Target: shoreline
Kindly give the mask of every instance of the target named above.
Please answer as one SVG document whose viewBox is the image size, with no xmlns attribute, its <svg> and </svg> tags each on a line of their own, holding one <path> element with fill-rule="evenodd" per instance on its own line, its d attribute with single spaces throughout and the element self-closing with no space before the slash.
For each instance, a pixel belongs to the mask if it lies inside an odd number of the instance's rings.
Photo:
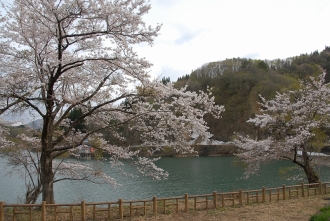
<svg viewBox="0 0 330 221">
<path fill-rule="evenodd" d="M 162 151 L 158 151 L 153 154 L 148 153 L 149 147 L 131 147 L 130 149 L 133 151 L 141 150 L 140 151 L 139 155 L 145 157 L 186 157 L 207 156 L 233 156 L 238 151 L 238 147 L 232 144 L 220 144 L 218 145 L 192 145 L 193 149 L 197 152 L 197 156 L 196 154 L 189 154 L 185 155 L 179 154 L 175 151 L 173 147 L 169 147 L 169 146 L 164 147 Z"/>
</svg>

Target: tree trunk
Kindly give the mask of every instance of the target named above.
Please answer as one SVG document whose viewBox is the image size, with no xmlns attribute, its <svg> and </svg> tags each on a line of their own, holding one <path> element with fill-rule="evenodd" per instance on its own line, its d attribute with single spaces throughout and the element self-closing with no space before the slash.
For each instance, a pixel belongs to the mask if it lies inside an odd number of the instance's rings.
<svg viewBox="0 0 330 221">
<path fill-rule="evenodd" d="M 41 175 L 42 195 L 42 201 L 44 201 L 48 204 L 53 204 L 55 203 L 54 198 L 54 192 L 53 188 L 54 174 L 52 168 L 52 159 L 51 155 L 46 153 L 42 153 L 40 163 L 41 161 L 41 172 L 40 177 Z"/>
<path fill-rule="evenodd" d="M 25 199 L 25 204 L 35 204 L 35 203 L 37 200 L 41 192 L 41 186 L 39 182 L 37 185 L 37 186 L 30 187 L 32 186 L 27 184 L 26 187 L 27 187 Z"/>
<path fill-rule="evenodd" d="M 319 178 L 315 171 L 310 162 L 310 158 L 307 152 L 308 151 L 302 151 L 303 166 L 301 167 L 303 168 L 306 175 L 309 183 L 320 183 Z"/>
<path fill-rule="evenodd" d="M 52 165 L 53 161 L 52 154 L 53 144 L 52 146 L 53 134 L 53 128 L 54 116 L 52 113 L 53 106 L 54 104 L 52 100 L 53 91 L 52 88 L 53 83 L 49 83 L 49 90 L 47 93 L 47 98 L 49 99 L 46 106 L 47 112 L 46 116 L 44 117 L 43 128 L 41 138 L 41 146 L 40 169 L 40 177 L 42 189 L 42 201 L 44 201 L 48 204 L 55 204 L 54 195 L 53 183 L 54 181 L 54 174 Z"/>
</svg>

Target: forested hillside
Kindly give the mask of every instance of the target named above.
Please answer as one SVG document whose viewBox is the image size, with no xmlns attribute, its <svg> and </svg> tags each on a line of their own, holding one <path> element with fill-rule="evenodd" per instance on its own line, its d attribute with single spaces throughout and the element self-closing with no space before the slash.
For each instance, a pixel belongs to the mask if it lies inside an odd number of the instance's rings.
<svg viewBox="0 0 330 221">
<path fill-rule="evenodd" d="M 258 113 L 258 108 L 259 94 L 267 99 L 272 98 L 276 92 L 288 89 L 297 89 L 299 85 L 299 80 L 303 80 L 312 76 L 318 76 L 324 69 L 328 74 L 325 79 L 330 82 L 330 47 L 327 47 L 321 52 L 316 51 L 310 54 L 303 54 L 292 58 L 271 60 L 257 60 L 242 58 L 227 59 L 223 61 L 208 63 L 195 70 L 190 74 L 179 78 L 175 84 L 178 88 L 188 84 L 188 90 L 195 91 L 201 90 L 206 91 L 208 86 L 212 88 L 212 92 L 215 97 L 215 102 L 225 106 L 226 111 L 222 115 L 222 119 L 214 119 L 209 116 L 206 117 L 210 130 L 214 135 L 214 139 L 225 141 L 230 141 L 236 132 L 243 134 L 254 134 L 254 127 L 246 123 L 248 119 Z"/>
<path fill-rule="evenodd" d="M 303 80 L 310 77 L 319 75 L 323 70 L 327 72 L 326 81 L 330 82 L 330 47 L 327 47 L 321 52 L 316 51 L 310 54 L 303 54 L 292 58 L 271 60 L 257 60 L 242 58 L 227 59 L 223 61 L 213 62 L 206 64 L 192 72 L 191 74 L 180 77 L 174 84 L 178 89 L 188 84 L 188 90 L 193 91 L 197 91 L 201 90 L 206 91 L 208 87 L 212 89 L 212 93 L 215 98 L 215 104 L 224 105 L 226 110 L 222 115 L 222 119 L 215 119 L 210 116 L 206 116 L 206 120 L 214 139 L 222 141 L 228 141 L 232 140 L 236 132 L 253 135 L 255 132 L 255 127 L 245 122 L 250 118 L 257 114 L 259 109 L 258 101 L 260 101 L 259 94 L 267 99 L 274 97 L 276 91 L 295 89 L 299 88 L 299 80 Z M 129 146 L 137 145 L 142 143 L 139 131 L 129 130 L 127 125 L 124 124 L 118 128 L 117 132 L 127 139 L 124 140 L 118 139 L 106 130 L 102 131 L 105 139 L 116 145 Z M 79 115 L 79 111 L 73 110 L 68 117 L 73 120 Z M 164 84 L 168 83 L 170 79 L 164 77 L 162 80 Z M 15 131 L 10 131 L 13 138 L 16 137 Z M 78 123 L 77 127 L 82 126 Z"/>
</svg>

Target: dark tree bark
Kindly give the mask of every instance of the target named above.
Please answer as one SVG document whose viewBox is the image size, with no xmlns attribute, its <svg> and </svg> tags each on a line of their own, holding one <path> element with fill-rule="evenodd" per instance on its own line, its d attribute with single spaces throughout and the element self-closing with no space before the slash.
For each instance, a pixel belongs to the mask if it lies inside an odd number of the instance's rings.
<svg viewBox="0 0 330 221">
<path fill-rule="evenodd" d="M 27 187 L 27 189 L 25 199 L 25 204 L 35 204 L 41 192 L 41 185 L 36 186 L 38 187 Z"/>
<path fill-rule="evenodd" d="M 53 187 L 54 177 L 54 173 L 52 169 L 52 159 L 51 155 L 46 153 L 42 153 L 41 158 L 41 174 L 42 196 L 42 201 L 44 201 L 48 204 L 55 204 Z"/>
<path fill-rule="evenodd" d="M 307 153 L 306 151 L 302 151 L 302 155 L 303 165 L 302 167 L 307 177 L 309 183 L 319 183 L 319 178 L 314 169 L 312 165 L 311 166 L 311 161 L 310 157 Z"/>
</svg>

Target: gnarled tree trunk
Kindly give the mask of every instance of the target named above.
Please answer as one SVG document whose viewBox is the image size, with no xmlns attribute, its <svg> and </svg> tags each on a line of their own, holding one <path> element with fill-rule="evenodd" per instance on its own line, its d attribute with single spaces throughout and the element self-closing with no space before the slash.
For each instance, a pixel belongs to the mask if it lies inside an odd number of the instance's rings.
<svg viewBox="0 0 330 221">
<path fill-rule="evenodd" d="M 319 178 L 310 162 L 311 161 L 310 157 L 307 153 L 307 151 L 302 151 L 302 155 L 303 165 L 301 166 L 303 169 L 307 177 L 309 183 L 319 183 Z"/>
<path fill-rule="evenodd" d="M 53 204 L 55 203 L 54 196 L 53 184 L 54 180 L 54 173 L 52 169 L 52 159 L 51 154 L 43 153 L 42 153 L 40 161 L 41 165 L 41 172 L 40 177 L 41 175 L 42 195 L 42 201 L 44 201 L 48 204 Z"/>
<path fill-rule="evenodd" d="M 27 189 L 25 197 L 25 204 L 35 204 L 35 203 L 37 200 L 41 192 L 41 184 L 39 181 L 36 186 L 28 185 L 27 183 Z"/>
<path fill-rule="evenodd" d="M 44 201 L 48 204 L 55 204 L 54 196 L 54 192 L 53 185 L 54 181 L 53 162 L 52 152 L 53 146 L 52 142 L 53 138 L 53 126 L 54 118 L 52 113 L 53 103 L 49 102 L 47 106 L 47 114 L 45 118 L 44 116 L 44 121 L 42 134 L 41 141 L 41 146 L 42 150 L 40 160 L 40 177 L 42 189 L 42 201 Z M 50 87 L 48 94 L 53 94 L 52 88 Z M 50 95 L 47 96 L 51 97 Z"/>
</svg>

